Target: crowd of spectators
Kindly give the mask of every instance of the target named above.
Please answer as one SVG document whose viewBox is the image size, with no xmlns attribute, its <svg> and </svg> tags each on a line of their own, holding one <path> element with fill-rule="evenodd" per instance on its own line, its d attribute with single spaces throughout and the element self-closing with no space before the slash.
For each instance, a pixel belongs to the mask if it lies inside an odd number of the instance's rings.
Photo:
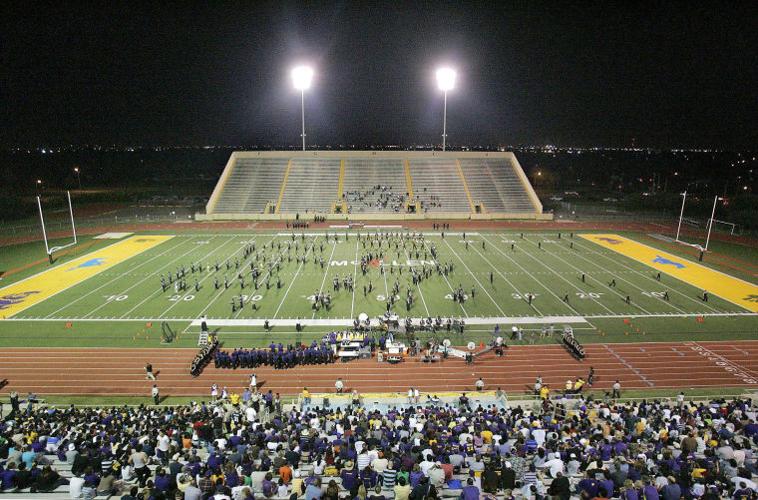
<svg viewBox="0 0 758 500">
<path fill-rule="evenodd" d="M 0 426 L 0 487 L 5 491 L 28 488 L 47 492 L 67 483 L 73 498 L 93 498 L 96 494 L 121 495 L 125 499 L 228 499 L 279 498 L 387 500 L 418 500 L 452 496 L 468 500 L 483 498 L 567 498 L 679 499 L 754 498 L 758 423 L 748 400 L 687 403 L 681 397 L 675 402 L 645 401 L 630 405 L 581 400 L 573 410 L 557 405 L 538 409 L 430 405 L 392 408 L 382 413 L 360 407 L 347 409 L 291 406 L 263 423 L 252 405 L 195 403 L 180 407 L 40 408 L 14 412 Z M 71 469 L 68 478 L 54 470 L 63 463 Z"/>
<path fill-rule="evenodd" d="M 388 211 L 398 213 L 403 210 L 404 204 L 406 197 L 406 193 L 396 193 L 392 186 L 377 184 L 366 190 L 354 190 L 345 192 L 345 198 L 349 205 L 349 213 L 370 212 L 383 212 Z"/>
</svg>

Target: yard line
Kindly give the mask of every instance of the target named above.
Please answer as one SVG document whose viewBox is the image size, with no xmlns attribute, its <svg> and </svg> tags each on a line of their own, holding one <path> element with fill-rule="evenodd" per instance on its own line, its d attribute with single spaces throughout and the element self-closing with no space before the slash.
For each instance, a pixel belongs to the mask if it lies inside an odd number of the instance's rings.
<svg viewBox="0 0 758 500">
<path fill-rule="evenodd" d="M 474 274 L 469 268 L 465 262 L 457 253 L 447 241 L 448 240 L 444 240 L 446 244 L 457 258 L 458 258 L 472 277 L 478 283 L 480 287 L 484 292 L 490 299 L 503 316 L 507 316 L 500 306 L 491 296 L 486 289 L 479 281 Z"/>
<path fill-rule="evenodd" d="M 582 290 L 566 278 L 546 264 L 540 261 L 529 252 L 523 252 L 532 259 L 540 263 L 554 274 L 563 280 L 567 282 L 571 286 L 582 293 L 585 293 L 587 297 L 594 301 L 603 308 L 610 313 L 615 313 L 613 311 L 602 303 L 592 297 L 586 292 Z M 507 257 L 515 263 L 515 260 L 511 259 L 504 251 L 497 247 L 497 244 L 493 244 L 496 250 L 502 254 Z M 565 260 L 555 255 L 558 259 L 565 263 L 569 265 Z M 576 310 L 572 307 L 577 314 L 580 314 Z M 482 236 L 485 240 L 487 239 L 483 236 Z"/>
<path fill-rule="evenodd" d="M 275 319 L 279 312 L 290 290 L 302 268 L 305 260 L 307 260 L 308 255 L 314 247 L 315 243 L 318 238 L 314 238 L 311 243 L 311 245 L 306 252 L 304 256 L 304 261 L 299 265 L 297 270 L 295 274 L 292 278 L 289 285 L 272 318 Z"/>
<path fill-rule="evenodd" d="M 94 293 L 124 276 L 127 273 L 120 273 L 112 279 L 103 284 L 80 296 L 56 310 L 44 317 L 49 318 L 66 308 L 72 305 Z M 186 241 L 176 240 L 179 244 L 171 247 L 163 252 L 136 266 L 132 269 L 136 269 L 147 264 L 153 260 L 162 256 L 174 250 L 185 243 Z"/>
<path fill-rule="evenodd" d="M 587 274 L 587 278 L 595 281 L 605 288 L 605 284 L 591 274 Z M 648 315 L 653 314 L 634 301 L 633 305 Z M 599 266 L 579 253 L 575 253 L 577 257 L 581 258 L 596 267 Z M 578 272 L 583 272 L 583 271 L 569 262 L 563 259 L 560 259 L 566 264 L 574 269 Z M 625 299 L 624 295 L 612 288 L 606 287 L 610 291 L 623 299 Z M 634 287 L 639 288 L 614 273 L 610 273 L 614 276 L 618 277 L 620 281 L 625 281 Z M 686 312 L 662 300 L 665 303 L 672 307 L 674 307 L 681 312 Z M 548 252 L 552 255 L 558 256 L 556 254 Z M 525 238 L 526 241 L 531 241 L 527 238 Z"/>
<path fill-rule="evenodd" d="M 170 261 L 166 265 L 150 274 L 123 290 L 113 295 L 122 295 L 151 278 L 162 272 L 175 262 L 196 250 L 196 248 L 191 248 L 191 249 L 175 258 Z M 106 301 L 84 315 L 84 318 L 90 317 L 102 308 L 111 303 L 111 302 Z M 168 251 L 173 251 L 176 247 L 174 247 Z"/>
<path fill-rule="evenodd" d="M 537 278 L 535 276 L 507 254 L 497 247 L 498 246 L 489 242 L 483 233 L 481 237 L 499 252 L 528 275 L 541 286 L 546 290 L 560 302 L 570 309 L 570 310 L 578 315 L 582 314 L 567 302 L 563 302 L 561 298 L 545 285 Z M 490 262 L 476 247 L 476 245 L 471 245 L 474 250 L 481 255 L 484 260 L 500 274 L 500 271 L 493 265 Z M 565 280 L 564 278 L 553 271 L 559 277 Z M 548 269 L 553 270 L 545 265 Z"/>
<path fill-rule="evenodd" d="M 337 245 L 335 241 L 332 244 L 333 247 L 329 257 L 326 264 L 325 269 L 324 275 L 319 289 L 319 295 L 322 293 L 325 282 L 329 272 L 330 266 L 331 261 Z M 311 318 L 314 319 L 316 314 L 315 309 Z"/>
<path fill-rule="evenodd" d="M 358 250 L 358 246 L 359 242 L 356 236 L 356 243 L 354 263 L 353 289 L 352 292 L 351 314 L 351 318 L 354 318 L 355 290 L 357 285 L 356 279 L 357 281 L 357 270 Z"/>
<path fill-rule="evenodd" d="M 162 293 L 162 291 L 157 291 L 151 293 L 136 305 L 129 310 L 120 317 L 122 319 L 124 318 L 136 309 L 156 295 Z M 219 250 L 227 244 L 235 239 L 234 237 L 228 240 L 220 245 L 220 246 L 213 249 L 205 255 L 203 256 L 203 260 L 206 259 Z M 175 305 L 176 303 L 172 304 Z"/>
<path fill-rule="evenodd" d="M 270 266 L 268 271 L 263 275 L 261 277 L 261 281 L 265 280 L 271 273 L 271 269 L 277 265 L 282 261 L 282 255 L 280 250 L 277 260 L 273 262 L 272 266 Z M 238 318 L 241 313 L 243 312 L 244 308 L 244 300 L 243 302 L 243 306 L 237 311 L 233 317 L 234 319 Z M 250 300 L 247 302 L 252 302 L 252 298 L 255 294 L 255 290 L 252 290 L 248 297 Z"/>
<path fill-rule="evenodd" d="M 658 284 L 657 286 L 661 286 L 659 282 L 650 276 L 628 266 L 621 261 L 615 261 L 610 257 L 594 250 L 592 248 L 586 247 L 587 251 L 603 257 L 614 262 L 616 262 L 623 267 L 641 276 Z M 674 288 L 671 288 L 671 291 L 680 295 L 700 305 L 704 306 L 714 312 L 725 312 L 725 310 L 721 310 L 717 308 L 712 307 L 705 303 L 697 300 L 681 292 Z M 675 306 L 673 307 L 678 310 L 678 311 L 684 313 L 685 311 Z M 580 241 L 576 245 L 585 248 Z M 693 286 L 679 279 L 679 281 L 688 285 L 689 286 Z M 670 304 L 661 298 L 658 299 L 668 304 Z M 582 256 L 586 261 L 588 259 L 587 259 Z M 638 289 L 642 290 L 641 288 L 637 287 Z"/>
<path fill-rule="evenodd" d="M 200 312 L 197 316 L 201 318 L 210 307 L 221 295 L 227 291 L 226 289 L 221 289 L 206 305 Z M 243 246 L 222 262 L 224 263 L 231 259 L 238 252 L 244 248 Z M 273 238 L 264 244 L 264 247 L 277 238 L 275 235 Z M 247 244 L 248 243 L 256 241 L 256 239 L 255 238 L 247 240 Z"/>
<path fill-rule="evenodd" d="M 447 284 L 450 289 L 451 292 L 455 292 L 447 277 L 443 272 L 443 277 Z M 463 304 L 459 302 L 459 305 L 461 308 L 466 318 L 470 318 Z M 423 237 L 422 239 L 422 243 L 423 242 L 425 247 L 428 249 L 428 245 L 425 239 Z M 407 253 L 406 251 L 406 256 L 408 257 Z M 429 316 L 428 314 L 427 317 Z"/>
<path fill-rule="evenodd" d="M 418 290 L 418 291 L 428 317 L 431 317 L 422 291 L 420 286 L 420 282 L 416 285 Z M 403 251 L 406 257 L 406 262 L 411 259 L 405 248 L 403 246 Z M 385 299 L 389 300 L 388 292 Z M 386 286 L 386 273 L 385 276 L 385 288 Z M 467 318 L 469 316 L 466 314 Z M 464 312 L 465 314 L 465 309 Z"/>
</svg>

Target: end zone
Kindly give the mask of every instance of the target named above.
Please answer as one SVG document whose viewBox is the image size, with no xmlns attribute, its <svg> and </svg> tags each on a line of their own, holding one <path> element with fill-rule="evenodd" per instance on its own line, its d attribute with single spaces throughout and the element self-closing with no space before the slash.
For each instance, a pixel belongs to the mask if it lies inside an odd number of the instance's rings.
<svg viewBox="0 0 758 500">
<path fill-rule="evenodd" d="M 579 236 L 591 242 L 630 258 L 671 276 L 691 285 L 727 300 L 751 312 L 758 312 L 758 286 L 683 258 L 665 252 L 655 248 L 615 234 L 580 234 Z"/>
<path fill-rule="evenodd" d="M 134 256 L 169 240 L 174 236 L 145 235 L 147 236 L 134 236 L 42 272 L 8 286 L 0 289 L 0 314 L 4 320 L 65 290 L 81 282 Z"/>
</svg>

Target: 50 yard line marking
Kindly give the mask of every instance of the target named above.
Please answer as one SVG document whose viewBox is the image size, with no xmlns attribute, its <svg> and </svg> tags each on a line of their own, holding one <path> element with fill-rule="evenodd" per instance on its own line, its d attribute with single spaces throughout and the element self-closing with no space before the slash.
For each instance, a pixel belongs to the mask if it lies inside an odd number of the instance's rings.
<svg viewBox="0 0 758 500">
<path fill-rule="evenodd" d="M 114 277 L 108 281 L 84 294 L 45 316 L 44 318 L 50 318 L 54 315 L 85 298 L 98 291 L 104 287 L 111 284 L 117 280 L 123 277 L 125 273 L 120 273 L 119 275 Z M 185 244 L 186 241 L 177 240 L 177 244 L 162 252 L 135 266 L 132 270 L 137 269 L 147 264 L 153 260 L 166 254 Z M 154 247 L 157 249 L 160 247 Z M 80 284 L 85 282 L 82 281 Z"/>
<path fill-rule="evenodd" d="M 319 290 L 319 296 L 323 292 L 323 288 L 327 277 L 329 273 L 329 271 L 334 253 L 336 248 L 337 243 L 333 241 L 332 245 L 332 249 L 328 260 L 325 266 L 325 270 L 324 274 Z M 312 317 L 313 320 L 316 315 L 315 308 Z"/>
<path fill-rule="evenodd" d="M 444 240 L 446 245 L 447 245 L 459 261 L 463 264 L 467 271 L 480 287 L 500 312 L 502 316 L 507 316 L 506 314 L 500 306 L 492 297 L 488 292 L 486 288 L 482 285 L 468 266 L 465 262 L 457 253 L 447 241 L 448 240 Z M 535 311 L 539 312 L 535 307 Z"/>
<path fill-rule="evenodd" d="M 454 290 L 448 279 L 448 277 L 444 275 L 444 272 L 443 275 L 442 275 L 450 290 L 450 291 L 454 293 Z M 459 305 L 467 319 L 469 316 L 463 304 L 459 302 L 458 306 Z M 426 249 L 428 249 L 428 245 L 425 239 L 421 239 Z M 407 259 L 409 257 L 406 251 L 406 255 Z M 427 318 L 429 315 L 427 311 L 427 313 Z"/>
<path fill-rule="evenodd" d="M 357 265 L 359 244 L 359 240 L 356 235 L 356 241 L 354 262 L 354 266 L 353 285 L 351 307 L 351 313 L 350 317 L 354 318 L 355 293 L 357 285 Z"/>
<path fill-rule="evenodd" d="M 430 314 L 422 291 L 420 286 L 422 282 L 420 282 L 416 285 L 425 310 L 428 318 Z M 403 250 L 406 257 L 406 262 L 411 259 L 404 245 Z M 387 295 L 385 295 L 386 300 L 389 300 L 389 294 L 387 289 Z M 386 277 L 385 273 L 385 288 L 387 288 Z M 425 248 L 427 243 L 424 242 Z M 466 314 L 467 318 L 469 316 Z M 465 309 L 464 312 L 465 315 Z"/>
</svg>

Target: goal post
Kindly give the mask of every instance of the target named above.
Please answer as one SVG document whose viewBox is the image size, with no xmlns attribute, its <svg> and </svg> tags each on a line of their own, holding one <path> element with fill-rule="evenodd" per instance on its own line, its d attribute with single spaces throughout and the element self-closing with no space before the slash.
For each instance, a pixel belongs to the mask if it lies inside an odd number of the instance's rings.
<svg viewBox="0 0 758 500">
<path fill-rule="evenodd" d="M 66 192 L 67 199 L 69 220 L 71 225 L 72 239 L 70 242 L 64 244 L 51 247 L 49 240 L 40 195 L 36 197 L 45 249 L 50 263 L 53 264 L 53 255 L 54 253 L 77 244 L 77 237 L 70 192 Z"/>
</svg>

